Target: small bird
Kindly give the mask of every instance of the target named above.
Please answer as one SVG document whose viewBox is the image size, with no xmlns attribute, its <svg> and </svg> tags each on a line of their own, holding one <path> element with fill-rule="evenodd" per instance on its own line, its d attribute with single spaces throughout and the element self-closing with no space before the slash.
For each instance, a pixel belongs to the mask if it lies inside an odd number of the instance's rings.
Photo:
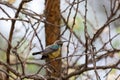
<svg viewBox="0 0 120 80">
<path fill-rule="evenodd" d="M 58 40 L 54 42 L 54 44 L 48 46 L 42 51 L 33 53 L 32 55 L 33 55 L 41 54 L 42 55 L 41 59 L 45 59 L 51 57 L 49 56 L 57 57 L 59 54 L 59 52 L 57 54 L 58 49 L 59 51 L 60 49 L 65 41 Z M 56 52 L 56 53 L 55 54 L 55 52 Z"/>
</svg>

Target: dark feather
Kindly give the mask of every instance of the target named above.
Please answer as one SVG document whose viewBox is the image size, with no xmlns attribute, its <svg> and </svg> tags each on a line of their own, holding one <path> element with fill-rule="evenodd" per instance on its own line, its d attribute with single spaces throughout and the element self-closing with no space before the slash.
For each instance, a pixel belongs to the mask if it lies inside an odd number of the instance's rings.
<svg viewBox="0 0 120 80">
<path fill-rule="evenodd" d="M 41 52 L 43 51 L 39 52 L 35 52 L 31 54 L 34 55 L 35 55 L 43 53 Z"/>
</svg>

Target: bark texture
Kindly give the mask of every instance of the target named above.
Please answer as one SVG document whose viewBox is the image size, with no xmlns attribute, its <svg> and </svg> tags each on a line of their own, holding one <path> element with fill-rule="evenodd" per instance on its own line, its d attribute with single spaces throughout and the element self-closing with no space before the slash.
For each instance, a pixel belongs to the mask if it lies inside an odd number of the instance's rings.
<svg viewBox="0 0 120 80">
<path fill-rule="evenodd" d="M 46 45 L 49 45 L 54 43 L 55 41 L 60 39 L 59 34 L 60 36 L 60 0 L 45 0 L 45 13 L 46 21 L 45 25 L 46 39 Z M 47 75 L 51 76 L 58 77 L 60 76 L 61 68 L 61 60 L 59 60 L 51 61 L 55 58 L 50 58 L 45 61 L 48 62 L 52 61 L 49 66 L 48 66 L 51 71 L 52 69 L 52 72 L 47 71 Z M 55 53 L 58 54 L 60 54 L 60 55 L 58 55 L 58 57 L 62 57 L 61 56 L 60 51 L 60 50 Z"/>
</svg>

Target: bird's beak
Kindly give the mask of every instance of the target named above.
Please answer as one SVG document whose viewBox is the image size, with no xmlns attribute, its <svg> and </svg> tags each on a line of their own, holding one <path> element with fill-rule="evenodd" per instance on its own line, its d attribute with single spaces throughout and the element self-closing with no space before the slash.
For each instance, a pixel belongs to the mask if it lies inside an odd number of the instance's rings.
<svg viewBox="0 0 120 80">
<path fill-rule="evenodd" d="M 64 42 L 69 42 L 67 41 L 62 41 L 61 46 L 62 46 Z"/>
</svg>

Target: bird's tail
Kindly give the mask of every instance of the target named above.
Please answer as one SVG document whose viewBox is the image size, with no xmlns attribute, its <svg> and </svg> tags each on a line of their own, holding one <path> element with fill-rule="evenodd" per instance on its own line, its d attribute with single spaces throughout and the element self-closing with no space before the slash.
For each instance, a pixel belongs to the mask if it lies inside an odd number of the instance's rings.
<svg viewBox="0 0 120 80">
<path fill-rule="evenodd" d="M 36 52 L 32 53 L 32 55 L 37 55 L 42 53 L 40 52 Z"/>
<path fill-rule="evenodd" d="M 44 55 L 42 54 L 41 60 L 45 59 L 49 57 L 48 55 Z M 37 55 L 42 53 L 42 51 L 40 52 L 35 52 L 31 54 L 33 55 Z"/>
</svg>

